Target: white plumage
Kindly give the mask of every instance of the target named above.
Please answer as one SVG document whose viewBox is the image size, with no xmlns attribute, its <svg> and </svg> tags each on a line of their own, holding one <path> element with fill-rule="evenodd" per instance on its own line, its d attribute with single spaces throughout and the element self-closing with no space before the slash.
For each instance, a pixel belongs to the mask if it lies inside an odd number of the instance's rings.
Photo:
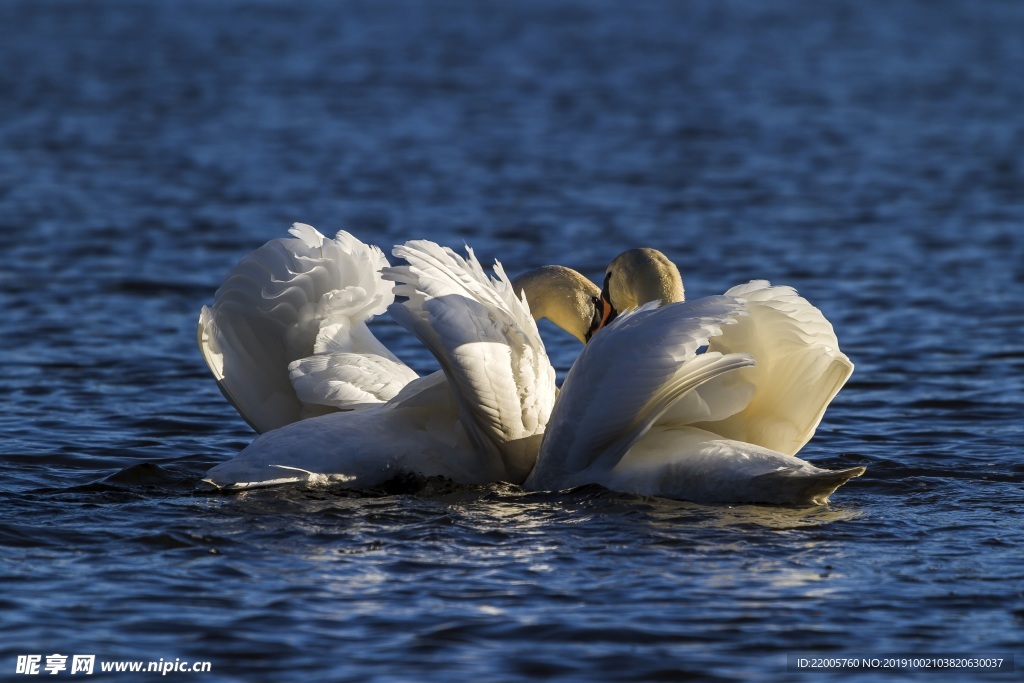
<svg viewBox="0 0 1024 683">
<path fill-rule="evenodd" d="M 343 230 L 330 240 L 310 226 L 296 223 L 290 231 L 292 238 L 275 239 L 244 257 L 217 291 L 213 305 L 202 308 L 197 333 L 200 350 L 223 393 L 255 431 L 262 433 L 308 417 L 387 401 L 416 376 L 375 338 L 365 324 L 374 316 L 383 313 L 394 300 L 391 285 L 380 277 L 379 270 L 389 264 L 379 248 L 364 244 Z M 351 364 L 353 355 L 365 357 L 361 364 L 374 367 L 373 373 L 336 374 L 334 370 Z"/>
<path fill-rule="evenodd" d="M 532 469 L 556 394 L 555 373 L 548 359 L 536 325 L 525 299 L 518 298 L 500 264 L 495 264 L 493 280 L 486 275 L 470 249 L 466 259 L 429 241 L 414 241 L 394 249 L 394 256 L 407 260 L 409 265 L 384 269 L 384 278 L 396 282 L 395 293 L 408 299 L 388 308 L 394 318 L 422 341 L 439 362 L 452 387 L 463 426 L 475 446 L 482 451 L 498 448 L 510 481 L 522 482 Z"/>
<path fill-rule="evenodd" d="M 863 466 L 835 471 L 820 469 L 793 455 L 811 438 L 828 404 L 851 374 L 854 366 L 840 350 L 831 326 L 820 312 L 790 289 L 756 281 L 730 289 L 726 295 L 688 302 L 648 303 L 598 331 L 566 377 L 535 467 L 525 486 L 542 490 L 598 483 L 614 490 L 702 502 L 820 504 L 849 479 L 863 474 Z M 628 300 L 644 303 L 639 291 L 684 291 L 674 267 L 663 269 L 664 257 L 653 250 L 638 250 L 621 255 L 609 268 L 603 298 L 610 307 L 609 282 Z"/>
<path fill-rule="evenodd" d="M 219 384 L 242 415 L 259 429 L 278 424 L 231 460 L 210 470 L 206 482 L 225 489 L 295 482 L 333 482 L 356 488 L 375 487 L 403 471 L 473 484 L 508 481 L 534 489 L 561 489 L 597 483 L 614 490 L 704 502 L 820 503 L 863 468 L 826 471 L 794 456 L 816 430 L 826 407 L 853 371 L 825 317 L 792 289 L 757 281 L 733 288 L 724 295 L 684 303 L 682 281 L 671 262 L 654 249 L 628 251 L 611 263 L 603 294 L 605 321 L 618 299 L 641 305 L 596 332 L 569 372 L 560 394 L 527 300 L 581 340 L 590 335 L 597 288 L 569 268 L 544 267 L 523 276 L 518 293 L 498 263 L 489 277 L 469 249 L 466 258 L 428 241 L 411 241 L 393 251 L 408 264 L 390 268 L 381 252 L 342 232 L 332 241 L 307 226 L 295 226 L 293 240 L 274 240 L 241 261 L 200 318 L 199 344 Z M 425 345 L 441 366 L 441 372 L 419 379 L 372 336 L 364 322 L 385 310 Z M 341 411 L 303 419 L 316 411 Z"/>
<path fill-rule="evenodd" d="M 368 344 L 356 344 L 332 331 L 329 344 L 317 344 L 314 350 L 327 350 L 347 344 L 363 353 L 337 352 L 305 359 L 307 371 L 295 383 L 298 400 L 312 390 L 314 399 L 340 397 L 344 405 L 363 408 L 302 420 L 265 433 L 230 461 L 211 469 L 205 481 L 220 488 L 243 488 L 293 482 L 335 482 L 358 488 L 377 486 L 400 472 L 447 477 L 461 483 L 522 482 L 532 468 L 555 396 L 554 374 L 525 299 L 517 298 L 499 264 L 495 266 L 496 278 L 488 278 L 471 252 L 465 259 L 432 243 L 417 240 L 394 250 L 408 265 L 380 270 L 406 301 L 389 305 L 392 316 L 418 337 L 438 360 L 443 372 L 410 381 L 396 380 L 392 360 L 366 351 Z M 346 319 L 361 324 L 360 314 L 380 312 L 376 306 L 365 306 Z M 364 282 L 363 291 L 379 291 L 374 282 Z M 377 396 L 392 393 L 387 403 L 374 402 Z M 321 329 L 336 321 L 337 317 L 325 316 Z M 318 383 L 306 381 L 313 377 L 324 378 Z"/>
</svg>

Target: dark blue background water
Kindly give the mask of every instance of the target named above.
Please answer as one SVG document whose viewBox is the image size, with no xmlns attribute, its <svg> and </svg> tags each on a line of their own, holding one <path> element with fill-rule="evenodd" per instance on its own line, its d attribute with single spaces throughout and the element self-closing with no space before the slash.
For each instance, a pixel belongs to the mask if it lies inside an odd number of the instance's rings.
<svg viewBox="0 0 1024 683">
<path fill-rule="evenodd" d="M 0 6 L 0 588 L 0 677 L 13 676 L 17 654 L 96 654 L 99 659 L 210 660 L 213 674 L 173 676 L 198 680 L 499 681 L 546 676 L 568 680 L 812 680 L 786 669 L 786 653 L 1015 653 L 1024 668 L 1024 349 L 1024 4 L 1012 1 L 912 2 L 206 2 L 5 0 Z M 826 313 L 858 369 L 802 456 L 824 466 L 868 465 L 868 475 L 841 488 L 827 508 L 710 507 L 585 490 L 528 494 L 516 487 L 458 488 L 440 484 L 371 494 L 279 489 L 226 497 L 192 493 L 201 473 L 240 450 L 254 436 L 219 394 L 194 345 L 197 315 L 233 263 L 298 219 L 330 232 L 343 227 L 384 248 L 411 237 L 474 246 L 483 259 L 501 258 L 511 273 L 543 263 L 566 263 L 594 277 L 625 247 L 658 246 L 680 264 L 691 297 L 711 294 L 754 277 L 794 285 Z M 431 369 L 430 357 L 387 324 L 379 333 L 419 370 Z M 550 334 L 552 359 L 563 372 L 577 351 L 574 341 Z"/>
</svg>

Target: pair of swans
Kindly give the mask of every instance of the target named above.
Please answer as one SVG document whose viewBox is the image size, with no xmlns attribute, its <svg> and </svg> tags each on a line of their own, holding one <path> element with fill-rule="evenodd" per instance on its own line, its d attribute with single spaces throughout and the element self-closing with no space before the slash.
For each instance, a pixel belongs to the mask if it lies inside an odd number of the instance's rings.
<svg viewBox="0 0 1024 683">
<path fill-rule="evenodd" d="M 476 485 L 506 480 L 533 489 L 563 489 L 593 483 L 618 491 L 703 502 L 818 504 L 864 467 L 832 471 L 813 466 L 793 455 L 811 438 L 827 406 L 853 371 L 825 317 L 791 289 L 753 280 L 722 295 L 686 302 L 679 271 L 663 254 L 651 249 L 628 250 L 609 265 L 602 290 L 569 267 L 544 266 L 511 280 L 497 262 L 490 278 L 468 248 L 466 258 L 428 241 L 411 241 L 393 250 L 408 265 L 390 266 L 382 252 L 342 231 L 330 240 L 310 226 L 295 224 L 289 238 L 273 240 L 240 261 L 199 318 L 198 344 L 224 395 L 261 436 L 231 460 L 210 469 L 204 481 L 215 488 L 234 489 L 289 483 L 332 483 L 371 489 L 406 471 Z M 365 323 L 385 311 L 426 346 L 442 370 L 421 378 L 376 340 Z M 544 317 L 585 344 L 560 389 L 536 327 Z"/>
</svg>

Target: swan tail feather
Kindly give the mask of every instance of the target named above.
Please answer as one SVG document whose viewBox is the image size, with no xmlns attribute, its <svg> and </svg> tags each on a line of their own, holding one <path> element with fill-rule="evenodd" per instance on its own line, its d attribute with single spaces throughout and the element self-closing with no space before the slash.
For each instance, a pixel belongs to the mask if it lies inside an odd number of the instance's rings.
<svg viewBox="0 0 1024 683">
<path fill-rule="evenodd" d="M 767 489 L 785 491 L 785 498 L 773 502 L 802 505 L 809 504 L 822 505 L 828 502 L 829 497 L 840 487 L 853 478 L 859 477 L 866 472 L 866 468 L 861 466 L 837 470 L 828 470 L 818 469 L 812 473 L 801 469 L 792 469 L 788 468 L 760 475 L 756 479 L 755 485 L 762 485 Z"/>
</svg>

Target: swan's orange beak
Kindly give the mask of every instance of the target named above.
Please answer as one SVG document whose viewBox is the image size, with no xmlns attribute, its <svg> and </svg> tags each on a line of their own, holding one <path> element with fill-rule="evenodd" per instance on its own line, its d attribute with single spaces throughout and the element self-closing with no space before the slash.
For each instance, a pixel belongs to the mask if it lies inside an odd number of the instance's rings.
<svg viewBox="0 0 1024 683">
<path fill-rule="evenodd" d="M 594 333 L 611 322 L 617 317 L 618 313 L 612 305 L 610 299 L 608 283 L 611 277 L 610 272 L 606 277 L 600 298 L 594 298 L 595 312 L 591 327 L 586 336 L 587 343 L 589 342 Z"/>
</svg>

